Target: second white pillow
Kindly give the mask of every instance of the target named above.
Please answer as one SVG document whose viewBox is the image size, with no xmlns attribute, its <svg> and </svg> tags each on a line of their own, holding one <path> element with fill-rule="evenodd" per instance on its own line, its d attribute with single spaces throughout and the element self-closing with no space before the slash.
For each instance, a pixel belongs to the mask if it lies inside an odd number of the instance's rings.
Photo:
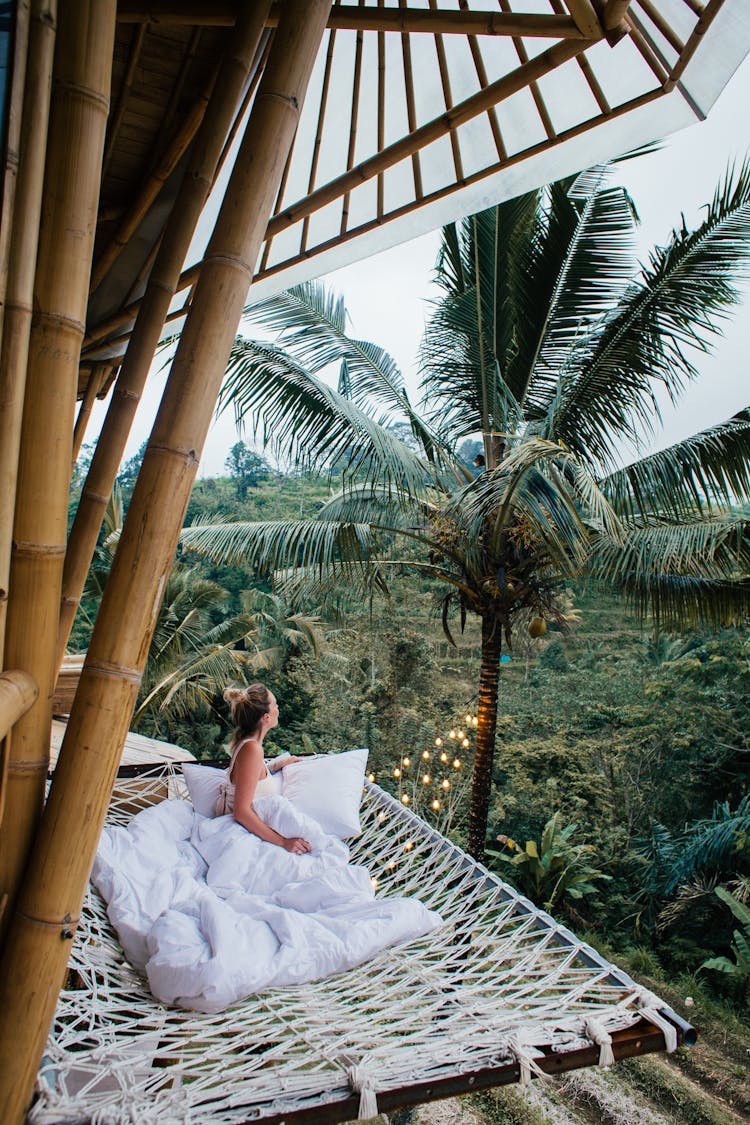
<svg viewBox="0 0 750 1125">
<path fill-rule="evenodd" d="M 326 833 L 343 838 L 359 835 L 361 831 L 359 813 L 368 754 L 366 747 L 337 754 L 323 755 L 284 766 L 282 778 L 282 794 L 302 812 L 316 820 Z"/>
</svg>

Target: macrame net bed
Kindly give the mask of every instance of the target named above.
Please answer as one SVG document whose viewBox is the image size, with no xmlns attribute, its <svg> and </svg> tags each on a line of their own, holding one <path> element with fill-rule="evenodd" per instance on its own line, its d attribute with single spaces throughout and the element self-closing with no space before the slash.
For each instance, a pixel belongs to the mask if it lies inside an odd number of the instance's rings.
<svg viewBox="0 0 750 1125">
<path fill-rule="evenodd" d="M 474 861 L 374 784 L 365 785 L 361 835 L 352 845 L 352 861 L 367 864 L 380 894 L 414 895 L 443 916 L 445 924 L 427 937 L 382 952 L 365 965 L 319 982 L 260 993 L 216 1016 L 168 1008 L 150 997 L 142 977 L 125 961 L 98 895 L 90 889 L 37 1082 L 37 1096 L 27 1119 L 34 1125 L 185 1123 L 224 1125 L 245 1122 L 339 1122 L 455 1094 L 656 1050 L 694 1040 L 693 1030 L 663 1003 Z M 138 809 L 166 797 L 187 797 L 180 772 L 164 766 L 117 779 L 108 822 L 125 824 Z"/>
</svg>

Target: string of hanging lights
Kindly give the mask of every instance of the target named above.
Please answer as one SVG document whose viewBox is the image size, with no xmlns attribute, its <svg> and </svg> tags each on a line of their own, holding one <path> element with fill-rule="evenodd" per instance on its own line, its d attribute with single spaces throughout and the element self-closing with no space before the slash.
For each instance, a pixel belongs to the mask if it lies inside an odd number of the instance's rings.
<svg viewBox="0 0 750 1125">
<path fill-rule="evenodd" d="M 478 723 L 477 716 L 467 711 L 462 726 L 456 724 L 443 734 L 437 734 L 431 747 L 410 752 L 404 751 L 397 763 L 389 771 L 391 776 L 383 779 L 399 801 L 432 822 L 439 822 L 444 828 L 454 821 L 464 786 L 459 783 L 468 777 L 464 767 L 464 757 L 472 752 L 473 739 Z M 368 776 L 371 783 L 378 780 L 376 771 L 371 771 Z"/>
</svg>

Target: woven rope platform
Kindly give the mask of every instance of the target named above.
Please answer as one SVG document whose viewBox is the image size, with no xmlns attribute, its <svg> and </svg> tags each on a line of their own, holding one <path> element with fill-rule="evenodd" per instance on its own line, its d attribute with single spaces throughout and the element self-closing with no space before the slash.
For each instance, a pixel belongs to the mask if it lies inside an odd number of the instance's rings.
<svg viewBox="0 0 750 1125">
<path fill-rule="evenodd" d="M 373 1095 L 424 1086 L 506 1065 L 523 1081 L 552 1055 L 598 1045 L 600 1062 L 611 1061 L 610 1034 L 648 1018 L 662 1028 L 668 1047 L 677 1042 L 673 1026 L 655 1011 L 662 1003 L 461 852 L 376 786 L 368 784 L 363 799 L 363 834 L 352 846 L 352 861 L 367 864 L 381 894 L 415 895 L 445 918 L 443 926 L 428 937 L 382 952 L 368 964 L 326 980 L 256 995 L 216 1016 L 168 1008 L 151 998 L 140 975 L 125 962 L 98 895 L 89 893 L 38 1081 L 38 1096 L 28 1118 L 35 1125 L 212 1123 L 226 1125 L 255 1120 L 280 1119 L 341 1120 L 351 1116 L 351 1097 L 356 1090 L 363 1113 L 372 1110 Z M 185 797 L 180 774 L 161 770 L 117 781 L 109 822 L 125 823 L 137 809 L 165 797 Z"/>
</svg>

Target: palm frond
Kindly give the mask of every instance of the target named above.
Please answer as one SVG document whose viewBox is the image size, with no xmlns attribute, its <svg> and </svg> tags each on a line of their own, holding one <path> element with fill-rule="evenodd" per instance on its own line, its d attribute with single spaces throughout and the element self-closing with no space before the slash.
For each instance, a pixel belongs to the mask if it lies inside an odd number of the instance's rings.
<svg viewBox="0 0 750 1125">
<path fill-rule="evenodd" d="M 182 529 L 181 540 L 183 546 L 208 556 L 215 562 L 225 564 L 243 563 L 262 566 L 267 572 L 302 567 L 335 568 L 346 562 L 365 563 L 370 559 L 373 548 L 373 532 L 367 524 L 343 523 L 321 520 L 294 520 L 286 521 L 218 523 L 198 525 Z"/>
<path fill-rule="evenodd" d="M 583 197 L 583 206 L 578 223 L 557 277 L 547 308 L 547 313 L 529 372 L 529 414 L 540 416 L 546 412 L 552 390 L 556 385 L 561 372 L 579 365 L 581 348 L 584 356 L 591 327 L 615 307 L 633 278 L 636 267 L 634 231 L 635 222 L 632 202 L 624 190 L 616 187 L 603 190 L 601 173 Z"/>
<path fill-rule="evenodd" d="M 591 577 L 606 584 L 607 588 L 623 593 L 641 618 L 651 614 L 658 626 L 672 630 L 742 624 L 750 612 L 750 539 L 746 522 L 737 518 L 705 519 L 697 518 L 691 523 L 657 523 L 630 529 L 621 544 L 599 536 L 592 544 L 588 566 Z"/>
<path fill-rule="evenodd" d="M 601 482 L 602 490 L 617 511 L 632 519 L 651 513 L 661 513 L 677 519 L 715 503 L 731 504 L 750 498 L 750 408 L 746 408 L 724 422 L 710 427 L 684 440 L 608 475 Z"/>
<path fill-rule="evenodd" d="M 679 886 L 688 882 L 698 872 L 730 873 L 736 865 L 738 854 L 744 851 L 750 838 L 750 798 L 746 794 L 733 811 L 727 802 L 715 805 L 712 817 L 696 822 L 683 835 L 676 853 L 674 864 L 664 885 L 664 894 L 673 894 Z"/>
<path fill-rule="evenodd" d="M 411 405 L 402 374 L 397 364 L 386 350 L 371 342 L 353 338 L 346 333 L 346 310 L 342 298 L 334 296 L 320 281 L 311 281 L 274 295 L 246 308 L 245 316 L 278 333 L 278 345 L 313 376 L 332 365 L 343 369 L 343 379 L 347 396 L 361 408 L 376 403 L 405 416 L 417 441 L 431 459 L 440 455 L 437 439 Z"/>
<path fill-rule="evenodd" d="M 690 350 L 708 351 L 724 317 L 738 298 L 736 282 L 746 274 L 750 255 L 750 161 L 736 170 L 730 167 L 708 207 L 705 221 L 693 232 L 684 225 L 674 230 L 667 245 L 652 252 L 639 280 L 630 287 L 614 311 L 605 318 L 586 346 L 588 355 L 577 369 L 566 372 L 549 407 L 543 433 L 566 443 L 575 453 L 608 466 L 616 456 L 618 440 L 624 435 L 636 439 L 639 427 L 651 427 L 660 416 L 654 388 L 660 383 L 674 401 L 698 372 L 690 356 Z"/>
<path fill-rule="evenodd" d="M 352 473 L 417 491 L 422 487 L 427 463 L 387 428 L 388 418 L 376 419 L 313 375 L 277 346 L 237 337 L 233 347 L 219 403 L 219 411 L 232 407 L 239 424 L 251 418 L 254 435 L 273 447 L 278 454 L 288 454 L 301 466 L 333 465 L 339 460 L 346 459 Z"/>
</svg>

